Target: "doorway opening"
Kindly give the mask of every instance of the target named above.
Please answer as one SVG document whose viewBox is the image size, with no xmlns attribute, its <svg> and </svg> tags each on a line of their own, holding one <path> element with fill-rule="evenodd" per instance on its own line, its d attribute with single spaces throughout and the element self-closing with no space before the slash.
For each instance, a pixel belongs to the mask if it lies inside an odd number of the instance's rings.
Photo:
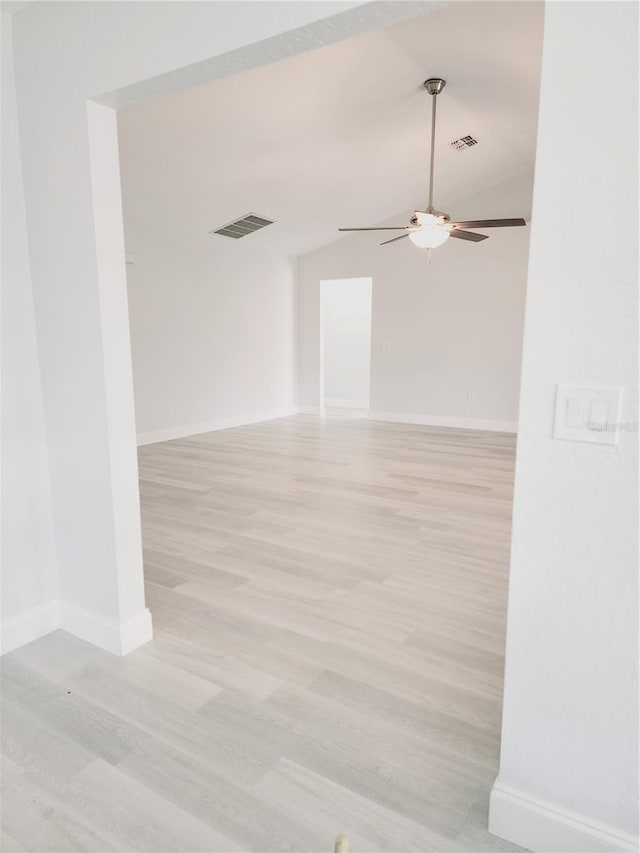
<svg viewBox="0 0 640 853">
<path fill-rule="evenodd" d="M 320 409 L 338 414 L 366 417 L 369 408 L 370 390 L 372 294 L 372 277 L 325 279 L 320 282 Z"/>
<path fill-rule="evenodd" d="M 364 644 L 373 633 L 384 631 L 385 646 L 381 654 L 396 642 L 401 653 L 405 654 L 405 641 L 412 637 L 415 668 L 419 667 L 423 647 L 434 638 L 419 631 L 425 619 L 426 606 L 418 598 L 419 594 L 429 595 L 429 583 L 415 576 L 415 559 L 428 563 L 431 547 L 442 561 L 441 536 L 423 537 L 418 524 L 421 511 L 428 517 L 434 503 L 441 505 L 443 484 L 428 470 L 433 455 L 441 454 L 440 438 L 436 437 L 434 445 L 421 453 L 422 461 L 415 459 L 415 427 L 411 425 L 382 426 L 362 420 L 346 420 L 366 417 L 368 410 L 383 411 L 392 407 L 380 405 L 381 386 L 374 368 L 385 368 L 384 357 L 388 344 L 378 344 L 379 324 L 387 321 L 386 312 L 377 310 L 375 338 L 372 333 L 372 278 L 322 279 L 318 267 L 311 267 L 312 285 L 320 283 L 319 296 L 310 288 L 309 303 L 313 299 L 314 313 L 308 313 L 313 323 L 315 310 L 319 309 L 320 323 L 309 330 L 310 351 L 314 358 L 305 369 L 309 375 L 309 397 L 315 408 L 318 404 L 330 415 L 325 424 L 302 420 L 280 446 L 284 453 L 265 453 L 265 449 L 274 448 L 282 435 L 278 427 L 265 426 L 266 447 L 256 446 L 256 439 L 240 433 L 235 448 L 238 459 L 227 497 L 222 499 L 217 488 L 210 490 L 206 506 L 202 506 L 205 499 L 197 484 L 187 482 L 180 486 L 180 477 L 191 476 L 184 466 L 185 454 L 191 455 L 197 447 L 212 465 L 201 477 L 215 484 L 219 478 L 219 452 L 201 445 L 215 439 L 197 439 L 185 448 L 185 430 L 179 430 L 182 440 L 170 446 L 171 460 L 166 458 L 167 448 L 150 446 L 141 452 L 145 525 L 145 549 L 148 604 L 156 616 L 156 629 L 161 639 L 164 634 L 171 649 L 184 643 L 187 656 L 195 649 L 206 660 L 212 646 L 221 642 L 229 647 L 230 666 L 243 673 L 248 665 L 261 675 L 258 702 L 275 689 L 273 675 L 284 684 L 284 689 L 298 689 L 294 679 L 287 685 L 288 666 L 282 679 L 278 661 L 291 650 L 277 643 L 293 643 L 292 650 L 298 655 L 302 642 L 315 654 L 319 643 L 336 635 L 335 623 L 323 624 L 324 600 L 333 601 L 331 616 L 335 618 L 336 608 L 340 609 L 338 633 L 352 638 L 353 625 L 365 609 L 371 616 L 358 627 Z M 295 377 L 295 365 L 280 358 L 267 377 L 270 384 L 261 384 L 262 372 L 250 382 L 246 374 L 248 365 L 253 364 L 263 368 L 276 351 L 274 347 L 257 345 L 256 334 L 264 332 L 269 320 L 278 332 L 287 318 L 308 315 L 295 313 L 296 281 L 288 276 L 294 265 L 279 266 L 269 278 L 279 298 L 268 299 L 265 263 L 251 247 L 254 241 L 278 234 L 278 223 L 259 233 L 237 241 L 209 234 L 202 222 L 195 221 L 189 229 L 168 229 L 173 236 L 187 232 L 187 251 L 175 251 L 171 264 L 163 264 L 161 251 L 173 249 L 172 241 L 157 240 L 158 229 L 145 226 L 145 233 L 151 236 L 153 253 L 149 252 L 155 268 L 148 277 L 149 305 L 153 306 L 153 314 L 141 311 L 138 335 L 147 331 L 152 316 L 152 332 L 158 329 L 159 275 L 166 273 L 182 284 L 186 279 L 185 258 L 200 260 L 214 244 L 216 255 L 225 251 L 225 265 L 216 262 L 217 279 L 213 279 L 198 261 L 197 274 L 204 273 L 192 291 L 194 298 L 187 300 L 185 286 L 163 289 L 169 329 L 179 330 L 188 345 L 181 348 L 197 356 L 197 364 L 205 366 L 205 393 L 197 395 L 198 388 L 191 383 L 195 374 L 184 372 L 185 381 L 173 383 L 173 389 L 181 394 L 173 399 L 182 422 L 205 431 L 238 424 L 235 411 L 214 423 L 204 415 L 186 413 L 186 391 L 197 404 L 211 399 L 211 364 L 224 363 L 226 367 L 221 373 L 221 386 L 233 402 L 239 401 L 249 413 L 262 411 L 258 402 L 254 405 L 248 395 L 241 397 L 239 390 L 258 389 L 266 401 L 273 400 L 278 375 L 286 382 Z M 187 210 L 216 225 L 231 221 L 232 217 L 252 210 L 271 215 L 272 208 L 255 197 L 255 187 L 261 186 L 260 159 L 255 156 L 255 149 L 268 150 L 268 145 L 256 146 L 255 135 L 244 134 L 252 149 L 243 159 L 242 168 L 256 167 L 256 180 L 245 181 L 252 195 L 234 211 L 230 205 L 238 203 L 236 180 L 230 180 L 223 211 L 212 214 L 210 204 L 199 206 L 188 202 L 176 203 L 176 185 L 192 188 L 195 184 L 175 181 L 168 186 L 166 215 L 178 210 L 183 221 Z M 283 458 L 287 460 L 287 472 L 300 462 L 303 467 L 286 478 L 296 490 L 282 489 L 282 516 L 275 516 L 273 491 L 257 488 L 247 492 L 247 471 L 264 472 L 265 457 L 274 459 L 273 482 L 283 484 Z M 398 457 L 397 475 L 407 477 L 406 454 L 398 451 L 404 444 L 417 467 L 410 470 L 427 493 L 416 508 L 415 489 L 404 489 L 407 517 L 397 510 L 402 490 L 384 487 L 391 483 L 388 459 Z M 171 356 L 156 374 L 157 385 L 146 375 L 142 387 L 152 407 L 167 398 L 168 376 L 175 376 L 176 360 L 165 340 L 161 351 Z M 212 335 L 210 324 L 201 323 L 202 336 L 194 333 L 195 321 L 208 319 L 201 300 L 197 303 L 199 312 L 197 317 L 195 295 L 211 307 L 211 316 L 223 318 L 227 335 L 218 359 L 206 359 L 206 348 L 213 339 L 220 343 L 222 336 Z M 156 146 L 141 146 L 142 157 L 130 160 L 133 167 L 127 174 L 141 176 L 142 164 L 153 165 L 147 151 L 158 152 L 159 138 L 151 127 L 149 134 Z M 386 580 L 390 564 L 407 574 L 395 577 L 393 591 L 382 581 L 374 590 L 366 581 L 378 573 Z M 389 626 L 384 620 L 390 594 L 407 622 Z M 383 268 L 375 267 L 377 298 L 397 299 L 397 290 L 389 287 L 385 295 Z M 136 241 L 131 245 L 137 264 L 128 270 L 140 279 L 147 260 L 144 251 Z M 436 622 L 435 637 L 439 641 L 441 597 L 432 595 L 428 600 L 433 610 L 426 617 Z M 356 575 L 354 598 L 346 601 L 344 582 L 345 567 Z M 235 634 L 228 629 L 230 619 L 241 619 L 246 627 L 239 648 Z M 234 352 L 237 356 L 233 363 L 245 374 L 241 382 L 229 382 L 230 366 Z M 464 788 L 459 806 L 467 813 L 467 797 L 475 801 L 481 792 Z M 158 487 L 158 470 L 164 479 L 177 484 L 167 502 L 166 489 Z M 219 436 L 228 460 L 234 434 L 226 431 Z M 455 634 L 443 640 L 450 655 L 455 655 L 460 637 Z M 252 520 L 256 512 L 274 520 L 259 531 Z M 496 673 L 482 673 L 483 652 L 481 648 L 478 681 L 480 688 Z M 373 690 L 388 690 L 388 679 L 375 683 L 375 672 L 384 668 L 372 666 Z M 397 520 L 397 540 L 387 527 L 381 531 L 381 519 Z M 195 146 L 207 151 L 207 160 L 211 161 L 211 149 L 202 145 L 202 135 L 192 133 Z M 246 290 L 241 291 L 231 277 L 239 274 L 241 262 Z M 484 748 L 485 738 L 478 738 L 478 746 L 470 733 L 469 750 Z M 252 349 L 243 347 L 237 329 L 247 332 Z M 424 768 L 419 762 L 408 771 L 423 779 Z M 279 333 L 278 342 L 291 341 L 295 352 L 295 337 L 293 328 L 290 337 Z M 229 110 L 233 114 L 242 99 L 228 97 Z M 189 127 L 175 122 L 175 115 L 165 126 L 175 132 L 177 127 Z M 492 444 L 490 451 L 504 465 L 504 455 Z M 299 574 L 289 572 L 287 568 L 299 566 L 302 559 L 303 584 Z M 202 174 L 211 176 L 212 170 L 201 169 L 197 174 L 199 187 L 203 184 Z M 401 667 L 395 677 L 400 690 L 407 688 L 402 683 L 403 671 Z M 339 731 L 339 715 L 329 719 L 329 727 Z M 145 432 L 155 432 L 155 442 L 162 425 L 153 423 Z M 271 118 L 264 124 L 281 134 L 281 130 Z M 453 470 L 451 491 L 461 491 Z M 216 128 L 220 120 L 215 110 L 211 110 L 212 123 Z M 272 600 L 260 590 L 275 586 Z M 136 298 L 142 295 L 143 284 L 137 283 L 134 289 Z M 376 359 L 372 374 L 372 340 L 376 345 Z M 247 456 L 247 445 L 255 445 L 255 456 Z M 407 542 L 407 531 L 416 530 L 414 541 Z M 281 602 L 287 599 L 294 604 L 285 612 Z M 253 626 L 246 614 L 261 615 Z M 117 186 L 109 172 L 107 188 Z M 195 778 L 194 785 L 206 784 L 206 772 L 203 779 Z M 307 601 L 317 593 L 321 596 L 310 606 Z M 303 479 L 306 486 L 298 491 L 295 484 Z M 255 684 L 249 692 L 250 701 L 255 700 Z M 335 260 L 325 272 L 335 274 Z M 459 564 L 455 553 L 451 558 L 452 568 Z M 495 661 L 495 655 L 489 653 L 487 667 Z M 276 630 L 275 648 L 268 645 Z M 401 557 L 408 546 L 410 557 L 406 560 Z M 293 428 L 286 422 L 281 428 L 286 432 Z M 312 363 L 319 352 L 319 369 Z M 222 206 L 222 194 L 218 192 L 216 202 Z M 202 133 L 203 123 L 199 120 L 195 126 Z M 442 654 L 443 666 L 446 671 L 447 655 Z M 471 826 L 469 831 L 479 831 L 485 827 Z M 336 427 L 329 418 L 341 418 Z M 217 677 L 221 679 L 226 675 L 217 668 Z M 318 375 L 319 394 L 313 386 Z M 352 678 L 353 672 L 348 669 L 345 678 Z M 210 615 L 203 618 L 203 605 Z M 395 334 L 392 327 L 383 336 Z M 505 473 L 500 468 L 495 476 L 500 477 Z M 347 258 L 352 270 L 359 269 Z M 270 118 L 273 113 L 272 104 L 268 104 Z M 500 726 L 496 708 L 495 725 Z M 215 173 L 210 180 L 220 183 Z M 262 82 L 267 71 L 260 70 Z M 455 498 L 451 516 L 456 514 Z M 160 102 L 151 103 L 160 111 Z M 480 483 L 480 496 L 486 487 Z M 433 579 L 437 589 L 438 572 Z M 250 633 L 249 646 L 244 635 Z M 128 169 L 123 159 L 123 174 Z M 158 214 L 165 212 L 156 204 Z M 415 292 L 423 292 L 416 283 Z M 469 498 L 463 495 L 465 508 Z M 282 623 L 289 627 L 280 632 Z M 474 614 L 466 614 L 469 622 Z M 203 112 L 193 109 L 199 117 Z M 177 436 L 165 434 L 164 439 Z M 175 465 L 173 472 L 166 466 Z M 315 151 L 310 145 L 305 151 Z M 455 768 L 456 755 L 451 760 Z M 235 82 L 241 84 L 240 74 Z"/>
</svg>

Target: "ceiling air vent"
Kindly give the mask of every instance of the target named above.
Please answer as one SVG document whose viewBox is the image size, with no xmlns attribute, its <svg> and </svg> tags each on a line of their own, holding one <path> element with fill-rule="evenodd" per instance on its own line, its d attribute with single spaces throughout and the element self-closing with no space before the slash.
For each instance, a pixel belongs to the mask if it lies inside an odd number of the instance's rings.
<svg viewBox="0 0 640 853">
<path fill-rule="evenodd" d="M 238 239 L 263 228 L 273 223 L 273 221 L 253 214 L 248 214 L 243 217 L 210 232 L 235 239 Z"/>
<path fill-rule="evenodd" d="M 466 149 L 472 147 L 476 145 L 478 141 L 470 135 L 468 135 L 455 140 L 450 143 L 451 147 L 458 151 Z"/>
</svg>

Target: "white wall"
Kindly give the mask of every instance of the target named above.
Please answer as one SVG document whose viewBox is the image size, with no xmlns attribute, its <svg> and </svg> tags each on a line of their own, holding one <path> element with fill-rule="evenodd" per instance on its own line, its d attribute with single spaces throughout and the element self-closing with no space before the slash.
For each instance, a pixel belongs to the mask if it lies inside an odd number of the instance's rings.
<svg viewBox="0 0 640 853">
<path fill-rule="evenodd" d="M 319 406 L 319 346 L 318 287 L 321 279 L 349 276 L 373 276 L 371 391 L 370 404 L 372 416 L 482 428 L 509 429 L 516 428 L 529 228 L 493 229 L 489 240 L 476 244 L 451 239 L 429 255 L 406 240 L 380 247 L 385 232 L 357 234 L 337 241 L 299 259 L 299 401 L 304 408 Z M 527 176 L 458 202 L 450 212 L 460 218 L 529 215 L 532 178 Z M 394 225 L 404 220 L 401 215 L 393 220 Z"/>
<path fill-rule="evenodd" d="M 370 278 L 329 280 L 320 282 L 322 345 L 323 399 L 324 405 L 368 409 L 369 405 L 371 346 L 371 315 L 372 283 Z"/>
<path fill-rule="evenodd" d="M 2 257 L 2 551 L 2 649 L 7 651 L 38 634 L 48 632 L 56 621 L 47 604 L 56 596 L 57 576 L 44 419 L 33 309 L 22 183 L 22 176 L 17 128 L 12 49 L 11 17 L 3 13 L 1 17 L 2 35 Z"/>
<path fill-rule="evenodd" d="M 204 236 L 210 243 L 187 245 L 181 236 L 163 241 L 149 239 L 135 241 L 135 264 L 128 266 L 129 301 L 136 421 L 139 444 L 245 422 L 250 422 L 294 412 L 295 402 L 295 283 L 292 262 L 252 252 L 250 247 L 221 243 L 226 238 Z"/>
<path fill-rule="evenodd" d="M 150 638 L 151 627 L 143 596 L 132 383 L 129 349 L 123 234 L 119 208 L 116 113 L 93 102 L 112 105 L 129 104 L 253 67 L 419 13 L 411 4 L 391 4 L 383 10 L 368 6 L 326 21 L 326 17 L 359 4 L 299 2 L 278 4 L 250 3 L 94 3 L 33 3 L 14 17 L 15 77 L 28 242 L 47 441 L 58 573 L 58 608 L 64 628 L 115 651 L 123 652 Z M 28 389 L 37 397 L 37 379 L 32 370 Z M 24 247 L 25 230 L 16 225 Z"/>
<path fill-rule="evenodd" d="M 500 772 L 492 797 L 491 830 L 533 850 L 574 851 L 637 849 L 638 795 L 638 434 L 621 432 L 618 447 L 553 440 L 551 435 L 556 383 L 625 387 L 623 420 L 637 423 L 638 123 L 638 9 L 635 3 L 547 3 L 523 364 L 509 593 L 505 694 Z M 576 128 L 582 128 L 579 145 L 574 144 Z"/>
</svg>

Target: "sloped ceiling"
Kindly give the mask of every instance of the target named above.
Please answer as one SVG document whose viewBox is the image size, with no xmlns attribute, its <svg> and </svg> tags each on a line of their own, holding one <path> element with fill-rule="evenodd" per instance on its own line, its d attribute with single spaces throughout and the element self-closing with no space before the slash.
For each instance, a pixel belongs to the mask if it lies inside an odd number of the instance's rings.
<svg viewBox="0 0 640 853">
<path fill-rule="evenodd" d="M 397 216 L 403 225 L 406 210 L 426 206 L 428 149 L 431 101 L 421 84 L 429 76 L 443 76 L 448 83 L 438 102 L 435 205 L 454 214 L 456 201 L 533 172 L 542 34 L 543 4 L 515 2 L 455 2 L 425 16 L 185 92 L 121 111 L 118 116 L 127 250 L 135 253 L 137 240 L 152 233 L 159 239 L 177 238 L 214 252 L 220 238 L 209 231 L 252 211 L 277 223 L 235 244 L 237 252 L 247 248 L 296 256 L 336 239 L 338 226 L 365 226 Z M 473 148 L 454 151 L 450 141 L 469 134 L 479 141 Z M 523 215 L 522 211 L 508 210 L 503 215 Z"/>
</svg>

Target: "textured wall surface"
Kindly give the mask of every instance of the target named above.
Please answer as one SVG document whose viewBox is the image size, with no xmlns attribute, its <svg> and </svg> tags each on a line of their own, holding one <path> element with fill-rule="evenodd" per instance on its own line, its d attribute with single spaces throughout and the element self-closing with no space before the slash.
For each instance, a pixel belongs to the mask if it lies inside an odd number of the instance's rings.
<svg viewBox="0 0 640 853">
<path fill-rule="evenodd" d="M 638 573 L 637 434 L 621 431 L 617 447 L 568 442 L 551 438 L 556 382 L 624 387 L 623 420 L 637 421 L 637 187 L 638 170 L 637 123 L 637 6 L 624 3 L 550 3 L 546 9 L 544 57 L 525 328 L 511 564 L 502 751 L 499 783 L 525 796 L 621 834 L 636 835 L 638 814 Z M 567 143 L 578 127 L 588 127 L 579 147 Z M 615 87 L 593 69 L 605 66 Z"/>
<path fill-rule="evenodd" d="M 2 618 L 8 620 L 45 603 L 55 596 L 57 587 L 56 565 L 44 417 L 25 226 L 25 219 L 12 61 L 11 18 L 2 14 L 2 362 Z"/>
</svg>

